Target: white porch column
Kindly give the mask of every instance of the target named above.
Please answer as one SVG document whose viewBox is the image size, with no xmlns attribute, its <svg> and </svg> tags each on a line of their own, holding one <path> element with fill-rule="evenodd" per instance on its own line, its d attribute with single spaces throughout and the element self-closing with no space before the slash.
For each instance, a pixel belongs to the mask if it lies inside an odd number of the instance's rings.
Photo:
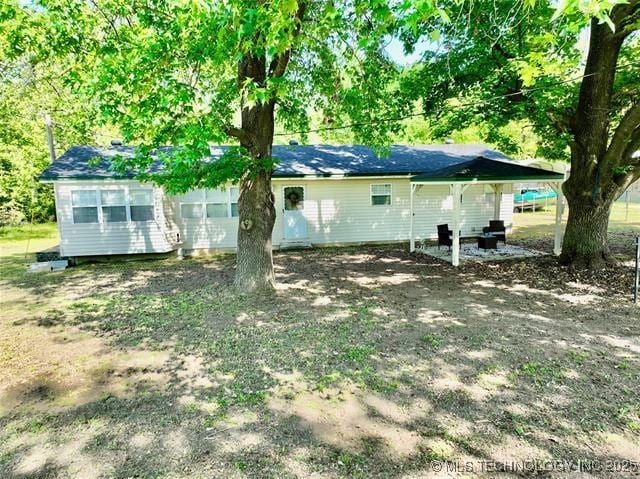
<svg viewBox="0 0 640 479">
<path fill-rule="evenodd" d="M 416 184 L 410 182 L 410 227 L 409 231 L 410 243 L 410 252 L 415 252 L 414 227 L 414 193 L 416 188 Z"/>
<path fill-rule="evenodd" d="M 555 187 L 552 186 L 555 191 L 557 195 L 556 201 L 554 243 L 554 253 L 557 257 L 561 254 L 562 248 L 562 220 L 564 205 L 564 198 L 561 183 L 556 183 Z"/>
<path fill-rule="evenodd" d="M 499 220 L 500 218 L 501 205 L 503 188 L 503 184 L 493 184 L 492 187 L 494 191 L 494 220 Z"/>
<path fill-rule="evenodd" d="M 461 199 L 462 190 L 460 183 L 455 183 L 449 186 L 452 194 L 453 206 L 453 218 L 452 233 L 453 231 L 452 240 L 452 266 L 459 266 L 460 259 L 460 221 Z"/>
</svg>

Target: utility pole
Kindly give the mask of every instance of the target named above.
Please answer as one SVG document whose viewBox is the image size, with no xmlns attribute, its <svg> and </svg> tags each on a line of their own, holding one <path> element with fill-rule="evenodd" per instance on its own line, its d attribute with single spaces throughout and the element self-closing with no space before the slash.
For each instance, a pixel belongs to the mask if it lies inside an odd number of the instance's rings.
<svg viewBox="0 0 640 479">
<path fill-rule="evenodd" d="M 56 154 L 55 150 L 53 133 L 52 126 L 52 120 L 49 114 L 45 112 L 44 117 L 44 121 L 47 129 L 48 145 L 50 153 L 51 160 L 53 163 L 56 159 Z"/>
</svg>

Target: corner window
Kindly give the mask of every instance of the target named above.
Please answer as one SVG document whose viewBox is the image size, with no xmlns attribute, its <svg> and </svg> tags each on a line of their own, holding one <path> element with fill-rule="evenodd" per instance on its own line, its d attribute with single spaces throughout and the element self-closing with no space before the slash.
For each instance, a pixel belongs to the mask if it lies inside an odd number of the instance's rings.
<svg viewBox="0 0 640 479">
<path fill-rule="evenodd" d="M 130 213 L 131 221 L 139 222 L 152 221 L 154 220 L 154 211 L 153 190 L 149 189 L 132 189 L 129 191 L 130 199 Z"/>
<path fill-rule="evenodd" d="M 73 221 L 75 223 L 98 223 L 98 211 L 96 190 L 77 190 L 71 192 L 72 199 Z"/>
<path fill-rule="evenodd" d="M 100 197 L 102 212 L 103 222 L 107 223 L 120 222 L 127 222 L 126 202 L 124 190 L 102 190 L 100 193 Z"/>
<path fill-rule="evenodd" d="M 371 205 L 391 205 L 392 201 L 391 200 L 392 197 L 391 184 L 371 184 Z"/>
</svg>

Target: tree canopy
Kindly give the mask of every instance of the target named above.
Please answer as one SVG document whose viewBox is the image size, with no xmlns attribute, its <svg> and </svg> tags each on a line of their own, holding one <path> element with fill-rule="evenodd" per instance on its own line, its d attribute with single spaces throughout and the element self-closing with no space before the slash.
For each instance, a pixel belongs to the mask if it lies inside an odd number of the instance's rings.
<svg viewBox="0 0 640 479">
<path fill-rule="evenodd" d="M 604 2 L 579 5 L 573 2 L 555 7 L 549 2 L 515 2 L 507 0 L 497 0 L 492 2 L 453 3 L 449 22 L 434 18 L 415 32 L 405 32 L 404 39 L 409 49 L 414 48 L 419 38 L 428 35 L 431 39 L 422 61 L 404 74 L 404 91 L 411 98 L 420 101 L 434 137 L 443 138 L 470 126 L 479 127 L 486 141 L 495 144 L 508 153 L 517 153 L 522 144 L 503 127 L 516 122 L 532 130 L 538 141 L 536 154 L 547 159 L 569 161 L 571 136 L 563 124 L 575 109 L 584 72 L 584 64 L 589 43 L 588 38 L 589 15 L 596 15 L 607 26 L 611 21 L 607 14 L 614 4 Z M 617 65 L 613 126 L 619 119 L 619 114 L 635 103 L 640 86 L 640 64 L 637 60 L 640 50 L 640 42 L 636 34 L 626 42 Z"/>
</svg>

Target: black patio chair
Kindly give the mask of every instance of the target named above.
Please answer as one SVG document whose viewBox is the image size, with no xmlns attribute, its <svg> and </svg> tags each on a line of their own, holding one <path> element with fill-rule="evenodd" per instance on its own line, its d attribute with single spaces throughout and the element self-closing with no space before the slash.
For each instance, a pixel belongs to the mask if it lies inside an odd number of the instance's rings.
<svg viewBox="0 0 640 479">
<path fill-rule="evenodd" d="M 483 227 L 483 233 L 489 233 L 505 244 L 507 243 L 506 232 L 506 228 L 503 220 L 490 220 L 488 227 Z"/>
<path fill-rule="evenodd" d="M 448 224 L 441 224 L 437 225 L 438 235 L 438 250 L 442 246 L 448 246 L 450 250 L 453 243 L 453 231 L 448 229 Z"/>
</svg>

